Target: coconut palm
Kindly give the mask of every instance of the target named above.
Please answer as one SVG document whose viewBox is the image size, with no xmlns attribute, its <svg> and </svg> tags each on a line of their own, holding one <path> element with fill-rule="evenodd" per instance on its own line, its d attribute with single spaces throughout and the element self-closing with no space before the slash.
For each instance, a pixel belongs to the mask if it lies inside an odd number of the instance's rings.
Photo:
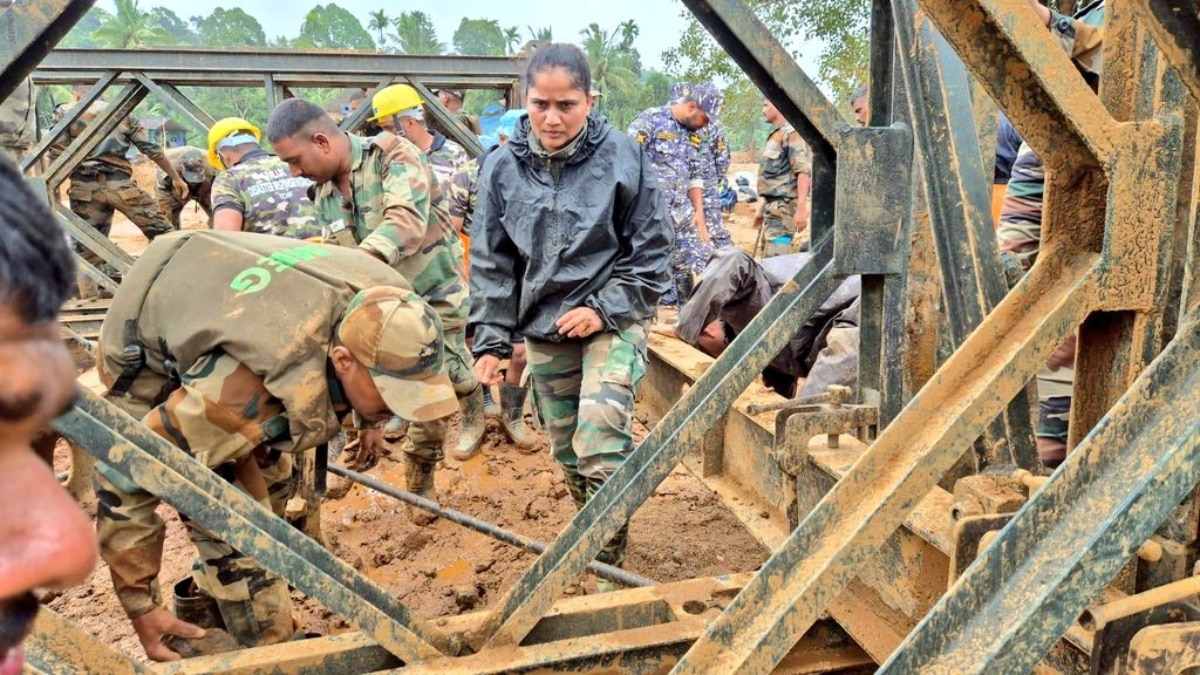
<svg viewBox="0 0 1200 675">
<path fill-rule="evenodd" d="M 424 12 L 420 11 L 404 12 L 393 20 L 396 31 L 394 38 L 399 44 L 402 53 L 413 55 L 438 55 L 446 53 L 446 45 L 438 40 L 432 22 Z"/>
<path fill-rule="evenodd" d="M 381 48 L 385 45 L 386 39 L 384 31 L 391 26 L 392 20 L 383 9 L 369 12 L 368 30 L 374 30 L 378 31 L 378 42 Z"/>
<path fill-rule="evenodd" d="M 504 30 L 503 36 L 506 47 L 506 51 L 509 55 L 514 54 L 517 47 L 520 43 L 520 35 L 519 30 L 515 25 Z"/>
<path fill-rule="evenodd" d="M 116 12 L 91 34 L 93 39 L 108 48 L 126 49 L 171 44 L 175 41 L 167 30 L 155 24 L 150 13 L 141 11 L 136 0 L 115 0 Z"/>
<path fill-rule="evenodd" d="M 632 45 L 638 34 L 638 27 L 633 20 L 621 23 L 612 33 L 601 29 L 597 23 L 592 23 L 582 32 L 582 47 L 591 67 L 593 87 L 604 93 L 614 92 L 631 93 L 638 87 L 640 66 Z"/>
</svg>

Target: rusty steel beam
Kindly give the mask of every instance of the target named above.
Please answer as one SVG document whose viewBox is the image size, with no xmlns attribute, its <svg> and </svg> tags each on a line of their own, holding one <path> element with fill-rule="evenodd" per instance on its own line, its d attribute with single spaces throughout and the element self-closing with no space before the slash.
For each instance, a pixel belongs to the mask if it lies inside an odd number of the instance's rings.
<svg viewBox="0 0 1200 675">
<path fill-rule="evenodd" d="M 26 172 L 39 162 L 41 158 L 69 127 L 79 121 L 91 105 L 96 102 L 116 79 L 119 73 L 112 71 L 102 75 L 82 98 L 63 115 L 62 119 L 57 122 L 52 129 L 44 133 L 40 141 L 20 162 L 22 172 Z"/>
<path fill-rule="evenodd" d="M 18 2 L 0 13 L 0 101 L 7 99 L 18 86 L 93 5 L 95 0 L 31 0 L 24 2 Z"/>
<path fill-rule="evenodd" d="M 1012 121 L 1029 145 L 1042 157 L 1053 155 L 1063 164 L 1071 164 L 1079 169 L 1106 167 L 1111 150 L 1112 119 L 1099 107 L 1097 96 L 1088 88 L 1063 50 L 1051 37 L 1027 3 L 1008 0 L 919 0 L 920 7 Z"/>
<path fill-rule="evenodd" d="M 973 673 L 1028 672 L 1120 570 L 1200 479 L 1200 418 L 1177 412 L 1200 409 L 1200 324 L 1195 316 L 1103 421 L 965 573 L 880 672 L 887 673 L 942 672 Z"/>
<path fill-rule="evenodd" d="M 1200 5 L 1194 0 L 1130 0 L 1128 5 L 1144 19 L 1142 24 L 1169 62 L 1178 72 L 1183 82 L 1195 100 L 1200 101 L 1200 45 L 1196 42 L 1200 33 Z"/>
<path fill-rule="evenodd" d="M 81 387 L 78 407 L 55 421 L 54 428 L 124 476 L 227 541 L 234 548 L 252 554 L 259 563 L 340 614 L 408 664 L 459 652 L 459 642 L 412 614 L 392 596 L 266 508 L 232 486 L 182 450 L 170 444 L 99 396 Z"/>
<path fill-rule="evenodd" d="M 674 673 L 727 673 L 771 670 L 785 654 L 788 647 L 854 579 L 858 562 L 872 557 L 920 500 L 984 428 L 1031 379 L 1054 348 L 1080 322 L 1094 300 L 1097 285 L 1096 256 L 1086 254 L 1054 260 L 1043 259 L 910 402 L 843 479 L 808 514 L 785 543 L 679 663 Z"/>
<path fill-rule="evenodd" d="M 914 0 L 893 0 L 898 41 L 914 133 L 921 152 L 925 192 L 941 271 L 943 305 L 947 315 L 948 343 L 956 349 L 1008 292 L 1001 266 L 991 214 L 991 177 L 984 174 L 981 151 L 978 145 L 970 83 L 965 67 L 928 20 L 919 15 Z M 1040 466 L 1034 442 L 1029 399 L 1022 390 L 1010 403 L 1005 415 L 990 423 L 986 439 L 976 443 L 978 469 L 993 463 L 1011 463 L 1030 470 Z"/>
<path fill-rule="evenodd" d="M 439 98 L 430 91 L 424 84 L 414 77 L 404 77 L 405 81 L 418 91 L 423 101 L 425 109 L 429 112 L 435 122 L 441 125 L 443 129 L 448 131 L 452 139 L 465 149 L 471 157 L 477 157 L 485 151 L 478 138 L 468 129 L 446 108 Z"/>
<path fill-rule="evenodd" d="M 41 607 L 37 616 L 32 632 L 24 643 L 28 666 L 46 673 L 71 673 L 75 675 L 148 675 L 154 671 L 130 660 L 96 638 L 48 608 Z"/>
<path fill-rule="evenodd" d="M 148 90 L 137 82 L 128 85 L 100 112 L 68 146 L 61 155 L 52 161 L 45 173 L 45 180 L 49 191 L 53 194 L 75 167 L 87 158 L 93 150 L 103 142 L 146 96 Z"/>
<path fill-rule="evenodd" d="M 249 49 L 233 48 L 211 49 L 174 48 L 170 49 L 55 49 L 37 64 L 37 77 L 53 77 L 57 72 L 138 71 L 158 82 L 176 83 L 179 77 L 186 78 L 210 76 L 220 79 L 240 76 L 252 79 L 255 86 L 263 85 L 263 73 L 273 73 L 277 83 L 289 85 L 286 73 L 304 73 L 305 78 L 358 77 L 368 85 L 376 83 L 383 74 L 414 77 L 439 83 L 457 82 L 459 76 L 490 78 L 499 82 L 508 82 L 521 76 L 521 63 L 510 56 L 420 56 L 328 49 Z"/>
</svg>

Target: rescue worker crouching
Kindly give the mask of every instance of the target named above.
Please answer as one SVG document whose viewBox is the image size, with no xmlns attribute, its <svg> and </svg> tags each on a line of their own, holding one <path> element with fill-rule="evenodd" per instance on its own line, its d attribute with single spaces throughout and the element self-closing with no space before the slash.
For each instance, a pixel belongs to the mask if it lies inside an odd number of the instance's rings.
<svg viewBox="0 0 1200 675">
<path fill-rule="evenodd" d="M 372 421 L 398 414 L 416 423 L 445 418 L 458 407 L 444 364 L 441 320 L 402 275 L 379 261 L 350 250 L 252 233 L 189 231 L 158 238 L 135 263 L 114 298 L 101 331 L 99 370 L 112 402 L 274 511 L 281 514 L 291 484 L 292 456 L 333 439 L 351 408 Z M 101 556 L 109 564 L 115 591 L 149 658 L 160 661 L 180 658 L 164 638 L 202 638 L 205 632 L 174 617 L 163 608 L 157 583 L 166 529 L 155 511 L 161 500 L 101 463 L 96 478 Z M 198 525 L 184 519 L 199 556 L 192 577 L 200 591 L 216 600 L 224 627 L 245 646 L 273 644 L 289 639 L 295 632 L 287 583 Z"/>
</svg>

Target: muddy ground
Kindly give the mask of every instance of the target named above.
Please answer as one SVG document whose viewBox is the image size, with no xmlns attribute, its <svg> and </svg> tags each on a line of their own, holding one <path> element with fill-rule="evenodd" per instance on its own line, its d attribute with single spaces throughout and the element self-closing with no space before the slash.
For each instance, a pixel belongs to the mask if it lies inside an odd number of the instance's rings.
<svg viewBox="0 0 1200 675">
<path fill-rule="evenodd" d="M 442 519 L 427 527 L 414 526 L 399 501 L 356 485 L 338 499 L 326 499 L 321 508 L 325 535 L 336 554 L 395 595 L 419 617 L 435 618 L 493 606 L 535 560 L 533 556 Z M 678 467 L 632 518 L 627 569 L 661 582 L 753 570 L 766 559 L 767 553 L 711 491 L 684 469 Z M 465 463 L 447 459 L 437 472 L 436 483 L 441 503 L 529 538 L 549 542 L 564 529 L 576 509 L 544 442 L 531 454 L 523 454 L 506 442 L 492 419 L 483 452 Z M 141 661 L 146 659 L 113 594 L 107 567 L 101 564 L 84 585 L 56 595 L 48 605 L 105 642 Z M 173 509 L 162 507 L 169 531 L 160 582 L 166 590 L 188 573 L 194 551 Z M 326 635 L 351 629 L 348 623 L 296 592 L 295 615 L 301 629 Z M 403 488 L 402 440 L 368 474 Z M 739 204 L 731 219 L 735 243 L 747 249 L 753 246 L 755 233 L 750 224 L 753 205 Z M 145 249 L 146 239 L 118 213 L 111 237 L 132 254 Z M 205 227 L 206 216 L 191 204 L 183 212 L 184 228 Z M 134 177 L 145 187 L 153 187 L 154 167 L 144 160 L 137 165 Z M 639 423 L 634 431 L 640 440 L 646 430 Z M 738 165 L 731 172 L 755 169 L 752 165 Z M 582 592 L 576 585 L 569 593 Z"/>
</svg>

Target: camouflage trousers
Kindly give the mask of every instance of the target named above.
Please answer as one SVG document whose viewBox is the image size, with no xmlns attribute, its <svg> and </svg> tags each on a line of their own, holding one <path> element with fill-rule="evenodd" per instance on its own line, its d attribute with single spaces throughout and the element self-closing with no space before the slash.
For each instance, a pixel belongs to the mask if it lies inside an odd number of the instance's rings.
<svg viewBox="0 0 1200 675">
<path fill-rule="evenodd" d="M 715 189 L 706 189 L 704 193 L 704 200 L 705 222 L 708 230 L 710 243 L 715 248 L 723 248 L 732 245 L 732 239 L 724 219 L 719 192 Z"/>
<path fill-rule="evenodd" d="M 174 390 L 161 405 L 151 407 L 149 392 L 159 392 L 168 378 L 147 368 L 136 379 L 128 395 L 109 397 L 114 403 L 246 493 L 255 492 L 242 478 L 255 476 L 249 464 L 260 472 L 268 493 L 258 501 L 281 516 L 292 488 L 293 458 L 285 453 L 272 463 L 263 448 L 264 440 L 282 434 L 288 426 L 280 404 L 264 389 L 262 379 L 234 359 L 224 354 L 206 356 L 182 376 L 182 386 Z M 102 557 L 109 565 L 117 597 L 130 619 L 163 605 L 158 579 L 166 528 L 156 512 L 160 499 L 99 462 L 95 482 L 98 504 L 97 525 Z M 200 591 L 216 600 L 227 631 L 245 646 L 273 644 L 287 640 L 294 632 L 288 583 L 180 513 L 199 556 L 192 577 Z M 102 381 L 111 386 L 113 376 L 102 372 Z"/>
<path fill-rule="evenodd" d="M 764 202 L 763 213 L 763 257 L 769 257 L 777 255 L 785 255 L 799 250 L 799 246 L 806 240 L 807 232 L 797 233 L 792 221 L 796 211 L 796 202 L 789 199 L 772 199 Z M 787 237 L 791 239 L 787 244 L 777 244 L 772 242 L 782 237 Z"/>
<path fill-rule="evenodd" d="M 173 229 L 162 214 L 155 199 L 136 184 L 129 175 L 121 173 L 100 173 L 84 175 L 77 171 L 72 175 L 68 195 L 72 211 L 106 237 L 111 229 L 114 211 L 119 211 L 135 224 L 148 239 L 153 240 L 157 235 L 169 232 Z M 100 258 L 86 248 L 80 248 L 83 258 L 96 265 L 100 264 Z"/>
<path fill-rule="evenodd" d="M 531 380 L 533 408 L 548 436 L 552 453 L 562 468 L 577 506 L 582 507 L 625 461 L 634 449 L 632 426 L 635 391 L 646 369 L 647 324 L 639 321 L 617 332 L 600 333 L 585 339 L 551 343 L 527 339 L 527 375 Z M 604 548 L 597 559 L 608 564 L 619 565 L 624 561 L 628 528 L 627 524 Z"/>
<path fill-rule="evenodd" d="M 187 200 L 180 200 L 173 191 L 157 187 L 155 191 L 155 197 L 159 211 L 170 223 L 175 230 L 181 229 L 181 214 L 188 201 L 194 202 L 200 206 L 208 217 L 208 228 L 212 228 L 211 191 L 211 183 L 203 183 L 198 185 L 189 184 L 189 196 Z"/>
<path fill-rule="evenodd" d="M 473 392 L 480 385 L 474 373 L 474 361 L 466 344 L 466 331 L 465 327 L 445 328 L 443 336 L 447 373 L 460 400 Z M 432 422 L 410 423 L 408 435 L 411 442 L 411 448 L 405 446 L 404 451 L 411 456 L 425 462 L 438 462 L 444 458 L 444 443 L 451 418 L 443 418 Z"/>
</svg>

